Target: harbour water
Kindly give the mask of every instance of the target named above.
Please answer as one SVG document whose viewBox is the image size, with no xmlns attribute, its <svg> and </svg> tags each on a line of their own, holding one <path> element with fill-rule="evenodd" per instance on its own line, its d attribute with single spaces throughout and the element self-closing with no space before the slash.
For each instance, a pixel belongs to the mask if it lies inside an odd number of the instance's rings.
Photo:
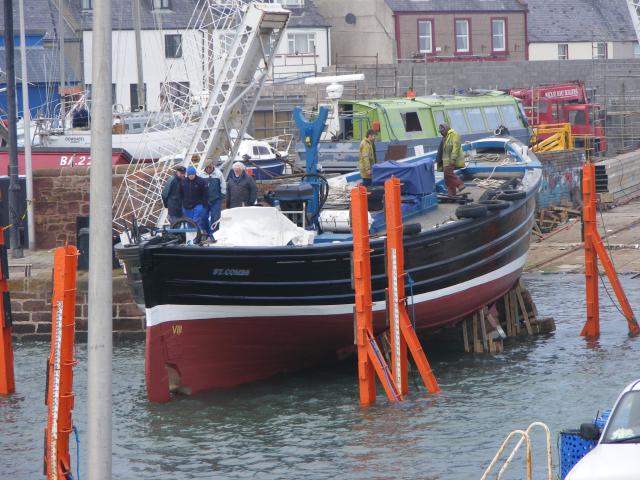
<svg viewBox="0 0 640 480">
<path fill-rule="evenodd" d="M 336 367 L 283 376 L 236 389 L 178 398 L 164 405 L 149 404 L 145 397 L 143 342 L 118 343 L 114 347 L 113 424 L 113 479 L 211 479 L 254 478 L 265 479 L 334 478 L 367 479 L 375 478 L 478 479 L 508 432 L 538 420 L 547 423 L 552 431 L 554 465 L 558 466 L 556 442 L 559 431 L 592 419 L 598 410 L 611 407 L 621 388 L 640 375 L 635 367 L 640 359 L 640 338 L 628 338 L 626 322 L 601 289 L 601 339 L 591 343 L 579 336 L 585 317 L 583 275 L 567 274 L 527 274 L 524 279 L 537 304 L 540 315 L 556 318 L 556 333 L 505 345 L 505 352 L 496 356 L 464 355 L 458 352 L 426 351 L 443 392 L 433 397 L 413 387 L 407 402 L 390 406 L 382 395 L 376 406 L 362 410 L 358 405 L 357 379 L 354 361 Z M 45 365 L 50 345 L 43 343 L 15 344 L 16 394 L 0 400 L 0 478 L 35 479 L 42 477 L 43 431 L 47 419 L 44 402 Z M 86 415 L 86 344 L 77 345 L 78 365 L 75 370 L 76 401 L 73 416 L 80 435 L 80 479 L 87 472 Z M 635 312 L 640 312 L 640 278 L 625 276 L 621 279 Z M 543 436 L 535 436 L 534 465 L 538 476 L 544 473 Z M 506 478 L 525 478 L 521 455 Z M 75 471 L 76 444 L 70 447 Z"/>
</svg>

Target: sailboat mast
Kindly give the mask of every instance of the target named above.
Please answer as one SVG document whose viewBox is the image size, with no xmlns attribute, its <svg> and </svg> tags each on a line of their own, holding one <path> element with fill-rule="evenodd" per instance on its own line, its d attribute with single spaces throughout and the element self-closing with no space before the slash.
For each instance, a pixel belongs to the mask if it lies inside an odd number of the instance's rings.
<svg viewBox="0 0 640 480">
<path fill-rule="evenodd" d="M 137 95 L 138 105 L 141 110 L 146 110 L 146 93 L 143 78 L 143 69 L 141 43 L 141 28 L 140 5 L 140 0 L 133 0 L 133 10 L 135 34 L 136 55 L 137 63 Z"/>
<path fill-rule="evenodd" d="M 20 49 L 21 59 L 21 63 L 23 111 L 23 133 L 24 156 L 26 180 L 26 193 L 27 213 L 28 235 L 28 248 L 34 251 L 36 245 L 33 202 L 33 185 L 30 124 L 31 120 L 30 111 L 26 53 L 26 40 L 24 18 L 24 0 L 19 0 Z"/>
<path fill-rule="evenodd" d="M 59 64 L 59 76 L 60 74 L 59 84 L 60 114 L 63 132 L 65 128 L 65 115 L 66 111 L 64 94 L 65 88 L 65 70 L 64 31 L 63 0 L 59 0 L 58 7 L 59 12 L 58 19 L 58 30 Z"/>
<path fill-rule="evenodd" d="M 9 211 L 11 227 L 10 236 L 10 244 L 13 258 L 23 258 L 23 251 L 19 235 L 20 219 L 19 213 L 21 209 L 19 198 L 20 190 L 18 175 L 17 132 L 16 126 L 17 116 L 14 53 L 13 0 L 4 0 L 4 32 L 6 63 L 6 96 L 7 100 L 9 151 Z"/>
</svg>

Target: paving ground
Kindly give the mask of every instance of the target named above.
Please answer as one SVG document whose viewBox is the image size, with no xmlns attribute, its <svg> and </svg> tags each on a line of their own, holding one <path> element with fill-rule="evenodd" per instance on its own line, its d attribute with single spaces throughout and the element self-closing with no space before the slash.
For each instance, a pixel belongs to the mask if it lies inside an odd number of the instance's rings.
<svg viewBox="0 0 640 480">
<path fill-rule="evenodd" d="M 603 212 L 598 219 L 601 234 L 610 247 L 610 252 L 616 269 L 621 273 L 640 273 L 640 198 L 632 202 Z M 581 224 L 579 219 L 574 219 L 547 235 L 542 239 L 533 236 L 527 263 L 525 268 L 529 271 L 560 272 L 584 272 L 584 260 L 581 239 Z M 30 266 L 32 276 L 45 272 L 50 275 L 52 263 L 52 251 L 44 250 L 32 251 L 24 250 L 24 258 L 14 259 L 9 251 L 10 276 L 19 278 L 25 274 L 25 266 Z"/>
<path fill-rule="evenodd" d="M 598 223 L 600 232 L 606 245 L 610 246 L 610 254 L 617 271 L 621 273 L 633 273 L 640 272 L 640 198 L 632 202 L 603 212 L 598 217 Z M 584 253 L 581 241 L 581 222 L 577 218 L 546 235 L 544 239 L 532 238 L 526 269 L 530 271 L 559 272 L 584 272 Z"/>
</svg>

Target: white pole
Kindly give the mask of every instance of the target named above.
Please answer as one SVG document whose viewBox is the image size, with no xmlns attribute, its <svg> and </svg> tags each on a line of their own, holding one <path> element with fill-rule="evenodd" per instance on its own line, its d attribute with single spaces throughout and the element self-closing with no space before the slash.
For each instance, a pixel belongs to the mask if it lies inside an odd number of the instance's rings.
<svg viewBox="0 0 640 480">
<path fill-rule="evenodd" d="M 23 105 L 23 122 L 24 126 L 23 135 L 26 181 L 26 194 L 29 249 L 35 251 L 36 241 L 34 223 L 33 200 L 33 185 L 30 124 L 31 120 L 28 93 L 28 86 L 26 54 L 26 46 L 24 16 L 24 0 L 19 0 L 20 49 L 21 59 L 22 93 Z"/>
<path fill-rule="evenodd" d="M 94 1 L 92 64 L 92 141 L 91 149 L 92 163 L 90 171 L 90 256 L 89 260 L 88 323 L 88 466 L 90 480 L 111 480 L 112 476 L 112 179 L 112 166 L 111 161 L 112 141 L 111 86 L 112 81 L 111 26 L 111 0 Z"/>
<path fill-rule="evenodd" d="M 59 0 L 58 5 L 59 12 L 58 17 L 59 63 L 59 87 L 60 105 L 61 127 L 64 132 L 65 126 L 65 118 L 66 112 L 64 92 L 65 88 L 65 56 L 64 27 L 63 8 L 64 10 L 63 0 Z"/>
</svg>

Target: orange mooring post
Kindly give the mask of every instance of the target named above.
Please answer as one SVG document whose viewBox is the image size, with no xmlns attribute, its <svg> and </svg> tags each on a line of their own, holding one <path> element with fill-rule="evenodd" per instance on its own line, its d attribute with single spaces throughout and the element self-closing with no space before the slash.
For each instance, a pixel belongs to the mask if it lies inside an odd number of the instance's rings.
<svg viewBox="0 0 640 480">
<path fill-rule="evenodd" d="M 355 294 L 355 301 L 356 341 L 358 357 L 358 368 L 360 399 L 360 405 L 365 406 L 375 403 L 376 395 L 375 372 L 378 376 L 390 402 L 397 401 L 402 399 L 382 354 L 376 343 L 373 333 L 370 253 L 367 190 L 363 187 L 356 187 L 351 192 L 351 212 L 353 243 L 352 272 Z"/>
<path fill-rule="evenodd" d="M 1 263 L 0 276 L 0 395 L 8 395 L 15 392 L 15 382 L 13 362 L 13 354 L 11 330 L 12 322 L 11 315 L 10 296 L 7 283 L 8 277 L 8 266 L 7 251 L 4 242 L 4 229 L 0 229 L 0 259 Z"/>
<path fill-rule="evenodd" d="M 387 234 L 386 247 L 386 255 L 388 282 L 387 310 L 390 323 L 391 362 L 394 379 L 401 393 L 405 395 L 408 391 L 407 347 L 409 348 L 426 387 L 430 393 L 437 393 L 440 389 L 424 352 L 409 319 L 405 306 L 405 298 L 403 230 L 401 208 L 401 184 L 398 178 L 393 177 L 385 182 L 385 210 Z"/>
<path fill-rule="evenodd" d="M 64 480 L 70 472 L 69 437 L 73 427 L 71 412 L 74 404 L 73 381 L 73 367 L 76 363 L 74 354 L 76 275 L 78 251 L 75 246 L 58 247 L 54 253 L 52 308 L 52 339 L 50 356 L 48 362 L 46 403 L 48 407 L 48 419 L 45 434 L 45 464 L 46 474 L 49 479 Z"/>
<path fill-rule="evenodd" d="M 594 338 L 599 337 L 600 333 L 599 320 L 598 269 L 597 261 L 599 257 L 628 323 L 629 335 L 634 337 L 640 333 L 640 328 L 634 315 L 630 304 L 620 282 L 610 257 L 605 247 L 597 228 L 596 220 L 597 204 L 595 182 L 595 165 L 590 162 L 583 165 L 583 209 L 585 264 L 587 320 L 581 333 L 582 336 Z"/>
</svg>

